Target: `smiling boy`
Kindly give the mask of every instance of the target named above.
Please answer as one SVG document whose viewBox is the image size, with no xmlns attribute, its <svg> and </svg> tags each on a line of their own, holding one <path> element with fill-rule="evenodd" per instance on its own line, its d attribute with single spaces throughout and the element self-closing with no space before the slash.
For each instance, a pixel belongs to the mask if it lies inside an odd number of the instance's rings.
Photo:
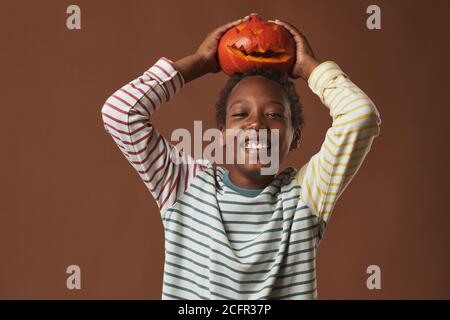
<svg viewBox="0 0 450 320">
<path fill-rule="evenodd" d="M 163 57 L 141 76 L 125 85 L 108 98 L 102 109 L 103 120 L 105 127 L 130 163 L 134 167 L 157 202 L 164 226 L 165 244 L 165 260 L 162 299 L 317 299 L 315 261 L 318 245 L 336 202 L 361 165 L 380 129 L 380 116 L 374 104 L 333 61 L 318 62 L 306 39 L 298 30 L 288 23 L 276 21 L 290 31 L 296 43 L 296 63 L 289 74 L 292 79 L 302 78 L 330 111 L 333 122 L 318 153 L 298 170 L 292 167 L 273 175 L 261 175 L 262 164 L 229 164 L 224 167 L 200 160 L 194 160 L 187 154 L 174 148 L 150 123 L 150 116 L 189 82 L 206 74 L 220 71 L 216 56 L 218 42 L 223 32 L 244 20 L 240 19 L 216 29 L 207 36 L 195 53 L 175 62 Z M 223 132 L 228 129 L 255 132 L 277 130 L 279 137 L 279 160 L 281 165 L 291 151 L 299 146 L 303 121 L 301 106 L 291 80 L 272 72 L 254 72 L 232 75 L 222 91 L 217 104 L 216 117 L 219 129 Z M 235 151 L 245 153 L 247 157 L 253 145 L 246 143 Z M 229 142 L 224 134 L 223 141 L 226 148 Z"/>
</svg>

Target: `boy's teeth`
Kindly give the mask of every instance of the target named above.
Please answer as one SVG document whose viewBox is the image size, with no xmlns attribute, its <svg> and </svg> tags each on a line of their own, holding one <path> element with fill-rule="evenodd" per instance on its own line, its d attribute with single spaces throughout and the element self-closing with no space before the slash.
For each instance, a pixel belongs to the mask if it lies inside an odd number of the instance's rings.
<svg viewBox="0 0 450 320">
<path fill-rule="evenodd" d="M 258 149 L 267 148 L 267 145 L 265 144 L 260 144 L 247 142 L 245 145 L 245 148 L 250 149 Z"/>
</svg>

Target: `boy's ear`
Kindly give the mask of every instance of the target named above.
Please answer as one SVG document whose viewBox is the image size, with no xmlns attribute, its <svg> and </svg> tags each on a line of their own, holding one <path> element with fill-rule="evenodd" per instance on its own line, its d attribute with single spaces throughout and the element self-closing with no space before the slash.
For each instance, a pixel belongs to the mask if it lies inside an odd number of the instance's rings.
<svg viewBox="0 0 450 320">
<path fill-rule="evenodd" d="M 297 128 L 294 133 L 294 137 L 290 147 L 290 150 L 297 149 L 300 147 L 301 134 L 301 130 L 298 128 Z"/>
</svg>

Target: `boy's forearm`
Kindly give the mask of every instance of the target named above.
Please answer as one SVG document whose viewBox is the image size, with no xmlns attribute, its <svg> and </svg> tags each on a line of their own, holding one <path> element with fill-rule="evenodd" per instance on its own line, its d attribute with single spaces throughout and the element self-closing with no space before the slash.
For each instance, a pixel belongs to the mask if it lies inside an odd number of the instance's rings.
<svg viewBox="0 0 450 320">
<path fill-rule="evenodd" d="M 307 56 L 304 59 L 295 66 L 297 68 L 297 72 L 303 80 L 304 79 L 307 83 L 312 71 L 322 62 L 320 62 L 313 57 Z"/>
<path fill-rule="evenodd" d="M 174 64 L 175 68 L 181 73 L 186 83 L 187 83 L 208 73 L 210 73 L 206 65 L 201 58 L 195 54 L 190 55 L 175 61 Z"/>
<path fill-rule="evenodd" d="M 318 95 L 324 105 L 330 110 L 330 114 L 333 118 L 333 126 L 337 132 L 352 131 L 358 128 L 364 128 L 368 125 L 372 124 L 376 127 L 381 122 L 378 110 L 370 99 L 358 86 L 354 84 L 335 62 L 329 60 L 321 64 L 313 70 L 313 72 L 309 75 L 308 84 L 314 93 Z"/>
</svg>

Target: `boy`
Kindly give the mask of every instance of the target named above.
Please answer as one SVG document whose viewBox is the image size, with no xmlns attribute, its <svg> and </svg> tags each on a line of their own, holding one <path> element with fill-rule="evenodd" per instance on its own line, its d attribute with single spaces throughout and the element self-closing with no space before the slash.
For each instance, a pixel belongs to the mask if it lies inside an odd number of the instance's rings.
<svg viewBox="0 0 450 320">
<path fill-rule="evenodd" d="M 305 37 L 293 25 L 275 20 L 292 34 L 296 43 L 296 63 L 289 74 L 292 79 L 302 78 L 330 111 L 333 120 L 320 151 L 298 170 L 292 167 L 274 175 L 261 175 L 261 164 L 232 164 L 226 168 L 204 161 L 192 159 L 188 154 L 178 151 L 162 137 L 149 121 L 152 114 L 190 81 L 207 73 L 221 71 L 215 56 L 221 36 L 226 30 L 247 19 L 248 16 L 218 28 L 208 35 L 195 53 L 175 62 L 163 57 L 141 76 L 122 87 L 108 98 L 102 109 L 104 125 L 129 162 L 137 171 L 159 206 L 165 234 L 165 257 L 163 299 L 317 299 L 315 272 L 315 258 L 318 245 L 336 202 L 359 168 L 379 130 L 381 120 L 374 104 L 342 71 L 333 61 L 318 63 Z M 291 81 L 272 72 L 255 72 L 231 76 L 221 95 L 217 107 L 216 120 L 223 133 L 226 129 L 259 130 L 279 130 L 279 160 L 281 164 L 290 151 L 299 145 L 303 120 L 299 100 Z M 251 145 L 245 144 L 240 151 L 248 155 Z"/>
</svg>

